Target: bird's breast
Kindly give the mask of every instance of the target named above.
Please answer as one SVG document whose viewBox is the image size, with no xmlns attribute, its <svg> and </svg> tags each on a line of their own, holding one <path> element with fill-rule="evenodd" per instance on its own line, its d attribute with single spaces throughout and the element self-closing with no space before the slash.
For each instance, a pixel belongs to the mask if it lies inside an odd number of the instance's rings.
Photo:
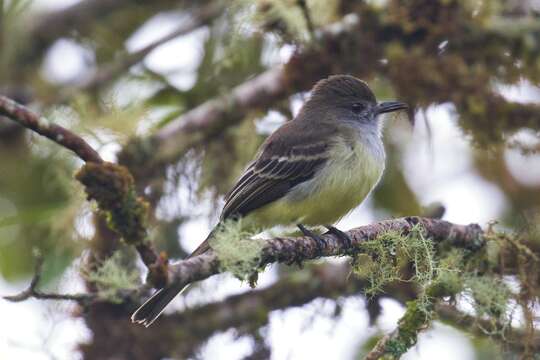
<svg viewBox="0 0 540 360">
<path fill-rule="evenodd" d="M 285 225 L 301 222 L 306 225 L 318 225 L 334 223 L 362 202 L 378 182 L 384 169 L 384 149 L 381 142 L 378 149 L 361 141 L 357 141 L 353 143 L 343 140 L 337 142 L 330 150 L 329 159 L 312 179 L 296 186 L 283 198 L 256 211 L 253 215 L 257 218 L 257 222 L 264 226 Z"/>
</svg>

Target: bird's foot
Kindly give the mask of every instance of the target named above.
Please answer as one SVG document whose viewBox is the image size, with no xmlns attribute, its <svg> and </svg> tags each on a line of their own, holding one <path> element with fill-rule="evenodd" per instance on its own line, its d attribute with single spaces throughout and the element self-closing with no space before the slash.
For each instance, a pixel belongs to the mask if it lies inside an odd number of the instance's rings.
<svg viewBox="0 0 540 360">
<path fill-rule="evenodd" d="M 331 225 L 325 225 L 325 228 L 327 228 L 327 234 L 331 234 L 336 236 L 339 240 L 341 240 L 344 245 L 349 250 L 352 246 L 352 240 L 350 236 L 346 233 L 342 231 Z"/>
<path fill-rule="evenodd" d="M 304 235 L 316 241 L 318 251 L 321 255 L 326 245 L 327 247 L 327 242 L 319 235 L 306 228 L 305 226 L 301 224 L 297 224 L 297 226 Z"/>
</svg>

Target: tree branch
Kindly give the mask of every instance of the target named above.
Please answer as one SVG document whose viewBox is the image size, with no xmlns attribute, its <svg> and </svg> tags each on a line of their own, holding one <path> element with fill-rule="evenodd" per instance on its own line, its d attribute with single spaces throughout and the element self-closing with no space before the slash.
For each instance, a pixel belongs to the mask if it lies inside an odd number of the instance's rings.
<svg viewBox="0 0 540 360">
<path fill-rule="evenodd" d="M 383 221 L 356 228 L 347 232 L 352 241 L 350 245 L 332 234 L 325 234 L 321 237 L 326 241 L 323 246 L 313 239 L 308 237 L 291 237 L 277 238 L 266 240 L 259 259 L 257 266 L 262 267 L 275 262 L 291 264 L 314 259 L 324 256 L 336 256 L 352 254 L 358 251 L 357 246 L 366 241 L 374 239 L 379 235 L 389 231 L 395 231 L 408 234 L 415 225 L 419 225 L 425 230 L 425 236 L 430 238 L 435 242 L 449 241 L 452 246 L 476 250 L 484 245 L 484 233 L 477 224 L 465 225 L 457 225 L 441 220 L 427 218 L 409 217 Z M 219 258 L 214 251 L 198 256 L 169 265 L 169 278 L 171 282 L 184 285 L 205 279 L 222 271 Z"/>
<path fill-rule="evenodd" d="M 89 200 L 96 200 L 101 210 L 107 212 L 111 215 L 109 225 L 122 236 L 125 241 L 136 248 L 142 260 L 149 270 L 150 281 L 158 286 L 166 283 L 166 276 L 167 258 L 157 254 L 147 237 L 146 222 L 148 206 L 146 202 L 136 194 L 133 177 L 125 167 L 115 164 L 104 162 L 98 153 L 79 136 L 60 126 L 50 122 L 45 118 L 36 114 L 24 106 L 0 94 L 0 115 L 4 115 L 20 124 L 24 127 L 50 139 L 56 143 L 72 151 L 86 163 L 75 176 L 85 187 Z"/>
<path fill-rule="evenodd" d="M 138 14 L 147 14 L 144 16 L 139 16 L 138 22 L 142 22 L 157 12 L 178 6 L 178 1 L 172 0 L 158 0 L 150 2 L 143 2 L 131 0 L 84 0 L 64 8 L 43 14 L 33 21 L 29 30 L 28 36 L 29 42 L 25 48 L 26 52 L 23 53 L 20 61 L 32 63 L 41 59 L 41 55 L 47 50 L 50 45 L 60 38 L 69 36 L 74 34 L 81 35 L 86 35 L 91 32 L 95 25 L 97 19 L 102 21 L 112 14 L 121 11 L 125 13 L 129 11 L 137 11 Z M 181 3 L 187 6 L 201 3 L 201 0 L 184 0 Z"/>
<path fill-rule="evenodd" d="M 440 303 L 435 306 L 435 311 L 441 321 L 445 322 L 464 331 L 480 336 L 487 336 L 495 338 L 503 342 L 515 351 L 520 352 L 525 350 L 525 340 L 529 335 L 525 330 L 511 327 L 505 327 L 497 328 L 497 325 L 488 320 L 475 317 L 462 312 L 451 305 Z M 540 352 L 540 332 L 535 331 L 530 340 L 531 349 L 536 353 Z"/>
<path fill-rule="evenodd" d="M 79 294 L 69 294 L 47 293 L 37 290 L 37 288 L 41 279 L 43 262 L 44 260 L 42 256 L 36 256 L 36 259 L 34 275 L 27 289 L 26 289 L 18 294 L 9 296 L 3 296 L 4 299 L 11 302 L 20 302 L 32 298 L 47 300 L 65 300 L 74 301 L 80 304 L 86 303 L 95 297 L 91 294 L 87 294 L 83 293 Z"/>
<path fill-rule="evenodd" d="M 99 154 L 85 141 L 81 137 L 58 125 L 50 122 L 45 118 L 36 114 L 24 106 L 7 97 L 0 95 L 0 114 L 5 116 L 25 127 L 39 134 L 72 151 L 81 159 L 86 162 L 103 163 L 103 161 Z"/>
<path fill-rule="evenodd" d="M 181 157 L 190 149 L 219 134 L 226 128 L 240 122 L 250 110 L 268 108 L 277 101 L 296 92 L 308 89 L 313 83 L 314 79 L 320 78 L 319 74 L 307 74 L 308 79 L 299 83 L 295 77 L 288 76 L 295 71 L 302 71 L 299 66 L 296 70 L 280 67 L 271 69 L 253 78 L 234 88 L 227 94 L 217 98 L 209 100 L 172 121 L 149 138 L 134 139 L 126 145 L 118 157 L 120 163 L 128 166 L 140 182 L 144 178 L 159 172 L 165 165 Z M 359 19 L 355 16 L 348 16 L 343 22 L 335 24 L 318 33 L 318 39 L 337 37 L 345 32 L 352 31 L 356 26 Z"/>
</svg>

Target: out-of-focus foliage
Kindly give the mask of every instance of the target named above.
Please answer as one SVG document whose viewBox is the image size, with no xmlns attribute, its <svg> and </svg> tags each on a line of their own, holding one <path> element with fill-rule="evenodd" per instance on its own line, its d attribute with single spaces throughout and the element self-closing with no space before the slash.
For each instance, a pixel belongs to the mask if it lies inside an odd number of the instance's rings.
<svg viewBox="0 0 540 360">
<path fill-rule="evenodd" d="M 8 279 L 19 279 L 30 274 L 33 270 L 33 249 L 37 248 L 46 257 L 44 281 L 60 275 L 76 254 L 80 253 L 80 245 L 75 241 L 81 237 L 74 226 L 82 214 L 84 198 L 71 179 L 74 170 L 73 161 L 63 154 L 57 154 L 57 148 L 39 141 L 39 146 L 34 149 L 28 148 L 26 153 L 9 149 L 4 147 L 0 155 L 0 161 L 2 165 L 2 174 L 0 182 L 0 273 Z"/>
</svg>

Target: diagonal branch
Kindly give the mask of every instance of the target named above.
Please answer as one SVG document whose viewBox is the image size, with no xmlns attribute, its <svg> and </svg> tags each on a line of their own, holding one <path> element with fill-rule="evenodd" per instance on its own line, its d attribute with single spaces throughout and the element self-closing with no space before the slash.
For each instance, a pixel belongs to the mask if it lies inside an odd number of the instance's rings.
<svg viewBox="0 0 540 360">
<path fill-rule="evenodd" d="M 95 150 L 79 136 L 60 126 L 50 122 L 45 118 L 36 114 L 24 106 L 4 96 L 0 96 L 0 115 L 4 115 L 20 124 L 24 127 L 50 139 L 56 143 L 72 151 L 86 163 L 77 173 L 76 178 L 84 185 L 89 200 L 96 200 L 101 211 L 109 213 L 109 226 L 123 237 L 126 242 L 136 248 L 143 262 L 149 268 L 150 281 L 158 286 L 166 282 L 167 257 L 157 254 L 148 238 L 146 219 L 149 205 L 142 198 L 137 196 L 133 177 L 127 168 L 116 164 L 105 162 Z"/>
<path fill-rule="evenodd" d="M 28 38 L 29 42 L 25 47 L 25 51 L 21 56 L 20 61 L 32 63 L 41 60 L 41 57 L 51 44 L 63 37 L 89 34 L 96 25 L 96 21 L 101 22 L 112 14 L 122 12 L 128 15 L 130 11 L 137 11 L 141 23 L 157 12 L 175 8 L 179 5 L 187 7 L 210 2 L 206 0 L 184 0 L 180 2 L 175 0 L 159 0 L 144 2 L 129 0 L 82 0 L 70 6 L 42 14 L 30 24 L 28 31 Z"/>
<path fill-rule="evenodd" d="M 119 162 L 127 166 L 143 184 L 148 184 L 153 177 L 160 176 L 165 166 L 178 160 L 190 149 L 217 136 L 225 129 L 241 122 L 251 110 L 267 109 L 277 102 L 295 93 L 308 90 L 316 81 L 331 74 L 346 73 L 367 79 L 376 74 L 382 74 L 390 80 L 399 97 L 409 103 L 424 106 L 440 103 L 451 102 L 462 108 L 468 117 L 464 117 L 469 128 L 483 128 L 478 133 L 488 132 L 488 139 L 501 139 L 494 133 L 508 133 L 524 127 L 539 128 L 540 106 L 511 103 L 500 97 L 488 86 L 492 81 L 495 70 L 480 72 L 474 69 L 490 69 L 498 66 L 513 67 L 505 56 L 498 54 L 486 58 L 483 52 L 476 51 L 487 42 L 515 51 L 527 47 L 527 36 L 540 37 L 540 23 L 536 21 L 528 26 L 530 34 L 525 31 L 518 32 L 499 27 L 489 28 L 461 24 L 453 33 L 449 34 L 451 45 L 446 53 L 436 58 L 429 56 L 433 43 L 423 37 L 407 38 L 408 31 L 402 23 L 387 23 L 374 9 L 362 13 L 345 15 L 342 20 L 315 32 L 316 46 L 300 48 L 284 66 L 270 69 L 234 88 L 227 94 L 207 101 L 175 119 L 150 137 L 132 139 L 119 154 Z M 469 100 L 474 95 L 486 110 L 479 113 L 476 108 L 469 108 L 463 100 Z M 394 51 L 396 42 L 402 44 L 405 38 L 412 43 L 400 51 Z M 492 104 L 497 104 L 497 126 L 493 126 Z M 417 72 L 420 63 L 425 71 Z M 536 54 L 530 54 L 530 58 L 537 59 Z M 420 50 L 412 53 L 409 48 Z M 469 64 L 482 65 L 474 68 Z"/>
<path fill-rule="evenodd" d="M 9 98 L 0 95 L 0 115 L 3 115 L 15 121 L 24 127 L 29 129 L 43 136 L 72 151 L 81 159 L 86 162 L 103 163 L 103 161 L 99 154 L 84 140 L 79 136 L 68 130 L 56 124 L 50 122 L 44 117 L 38 115 L 26 107 Z"/>
<path fill-rule="evenodd" d="M 524 329 L 509 327 L 509 326 L 498 328 L 496 324 L 488 320 L 479 318 L 465 313 L 459 310 L 455 307 L 451 305 L 441 303 L 435 306 L 435 312 L 440 320 L 469 333 L 479 336 L 489 336 L 498 339 L 515 351 L 520 352 L 525 351 L 524 340 L 529 336 Z M 530 344 L 535 353 L 540 352 L 540 331 L 535 331 L 532 335 Z"/>
</svg>

